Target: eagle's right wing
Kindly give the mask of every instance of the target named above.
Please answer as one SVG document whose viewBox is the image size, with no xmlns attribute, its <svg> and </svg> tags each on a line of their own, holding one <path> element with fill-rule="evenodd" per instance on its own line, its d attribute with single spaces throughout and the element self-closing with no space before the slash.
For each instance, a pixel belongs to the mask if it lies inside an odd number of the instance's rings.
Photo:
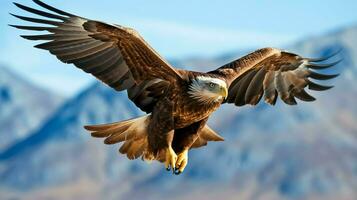
<svg viewBox="0 0 357 200">
<path fill-rule="evenodd" d="M 20 29 L 36 31 L 46 31 L 51 34 L 39 35 L 24 35 L 21 37 L 31 40 L 44 40 L 48 42 L 34 46 L 38 48 L 47 50 L 64 63 L 71 63 L 86 72 L 91 74 L 111 87 L 118 91 L 124 90 L 128 90 L 129 98 L 139 107 L 146 112 L 150 112 L 156 97 L 161 95 L 163 91 L 170 83 L 180 79 L 179 71 L 175 69 L 150 47 L 140 35 L 133 29 L 109 24 L 80 17 L 60 10 L 46 4 L 38 0 L 32 0 L 37 4 L 51 12 L 46 12 L 15 3 L 17 7 L 34 14 L 47 18 L 48 19 L 42 19 L 13 15 L 18 18 L 27 21 L 47 26 L 28 26 L 10 25 Z M 147 91 L 148 87 L 151 91 Z"/>
</svg>

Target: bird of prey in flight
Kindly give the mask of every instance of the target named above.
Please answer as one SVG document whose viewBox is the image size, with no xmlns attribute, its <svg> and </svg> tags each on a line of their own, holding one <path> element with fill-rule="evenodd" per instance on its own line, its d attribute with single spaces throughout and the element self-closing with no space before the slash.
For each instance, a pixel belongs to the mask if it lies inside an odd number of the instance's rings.
<svg viewBox="0 0 357 200">
<path fill-rule="evenodd" d="M 338 76 L 318 73 L 316 71 L 336 65 L 339 61 L 327 64 L 321 63 L 335 55 L 317 59 L 305 58 L 295 54 L 274 48 L 266 48 L 260 49 L 209 72 L 201 72 L 179 69 L 175 68 L 162 58 L 134 29 L 118 25 L 110 24 L 82 17 L 57 9 L 38 0 L 33 0 L 42 10 L 32 8 L 16 3 L 17 7 L 30 13 L 40 16 L 40 18 L 27 17 L 11 14 L 19 19 L 37 24 L 28 26 L 18 25 L 10 25 L 19 29 L 43 32 L 47 33 L 36 35 L 22 35 L 24 39 L 46 41 L 34 47 L 46 50 L 57 57 L 61 62 L 73 64 L 84 71 L 91 74 L 116 91 L 126 90 L 129 98 L 135 105 L 148 114 L 141 117 L 108 124 L 84 126 L 93 137 L 104 138 L 105 144 L 123 143 L 119 150 L 121 154 L 126 154 L 129 159 L 157 160 L 165 163 L 165 168 L 177 174 L 183 173 L 188 161 L 188 151 L 193 148 L 205 146 L 208 141 L 223 141 L 222 137 L 212 130 L 206 123 L 210 115 L 223 104 L 232 104 L 236 106 L 255 105 L 262 99 L 269 104 L 274 105 L 279 97 L 285 103 L 291 105 L 297 104 L 295 98 L 305 101 L 312 101 L 316 99 L 308 94 L 305 89 L 321 91 L 332 87 L 317 84 L 312 80 L 326 80 Z"/>
</svg>

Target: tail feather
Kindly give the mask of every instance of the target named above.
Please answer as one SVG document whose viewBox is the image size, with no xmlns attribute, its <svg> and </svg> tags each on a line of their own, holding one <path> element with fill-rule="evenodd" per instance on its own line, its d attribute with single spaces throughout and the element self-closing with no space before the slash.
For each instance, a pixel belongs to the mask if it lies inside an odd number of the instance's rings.
<svg viewBox="0 0 357 200">
<path fill-rule="evenodd" d="M 129 159 L 136 159 L 140 157 L 140 156 L 144 154 L 144 150 L 147 148 L 145 138 L 141 138 L 143 139 L 135 140 L 130 142 L 128 147 L 124 150 L 120 151 L 121 153 L 126 154 Z"/>
<path fill-rule="evenodd" d="M 128 125 L 121 125 L 119 124 L 118 126 L 108 127 L 110 128 L 99 131 L 92 132 L 91 135 L 94 137 L 98 137 L 100 138 L 105 137 L 109 137 L 117 135 L 116 133 L 122 133 L 126 131 L 129 127 Z"/>
<path fill-rule="evenodd" d="M 192 148 L 198 148 L 204 146 L 206 146 L 209 141 L 224 141 L 224 138 L 219 135 L 207 125 L 205 125 L 205 127 L 198 133 L 199 137 L 196 140 L 191 147 Z"/>
<path fill-rule="evenodd" d="M 113 144 L 125 141 L 129 141 L 130 140 L 135 139 L 135 137 L 140 137 L 140 135 L 138 136 L 136 136 L 137 132 L 135 132 L 129 128 L 128 128 L 123 131 L 119 131 L 123 129 L 121 129 L 117 131 L 114 132 L 112 129 L 111 133 L 112 132 L 114 133 L 112 134 L 104 140 L 104 143 L 107 144 Z"/>
<path fill-rule="evenodd" d="M 110 128 L 114 128 L 113 127 L 125 125 L 135 120 L 136 118 L 135 119 L 131 119 L 123 121 L 111 123 L 106 124 L 94 125 L 88 125 L 84 126 L 85 129 L 89 131 L 101 131 L 106 130 Z"/>
<path fill-rule="evenodd" d="M 209 141 L 224 141 L 224 138 L 222 137 L 213 130 L 207 125 L 205 125 L 205 126 L 201 131 L 199 134 L 201 138 L 206 140 Z"/>
<path fill-rule="evenodd" d="M 123 154 L 126 154 L 128 152 L 130 145 L 131 147 L 132 141 L 128 141 L 126 142 L 120 147 L 119 152 Z"/>
<path fill-rule="evenodd" d="M 142 156 L 143 160 L 148 160 L 148 161 L 156 159 L 162 163 L 165 159 L 165 152 L 161 151 L 155 154 L 149 150 L 148 139 L 148 134 L 147 129 L 150 118 L 149 115 L 141 117 L 124 121 L 107 124 L 97 125 L 90 125 L 83 127 L 89 131 L 93 137 L 101 138 L 105 138 L 104 143 L 107 144 L 113 144 L 117 143 L 124 142 L 122 146 L 120 147 L 119 152 L 123 154 L 126 154 L 129 159 L 136 159 Z M 200 134 L 198 138 L 190 148 L 196 148 L 201 147 L 207 145 L 207 141 L 221 141 L 225 140 L 206 125 L 198 134 Z"/>
<path fill-rule="evenodd" d="M 145 159 L 153 159 L 153 158 L 148 151 L 147 127 L 149 120 L 149 115 L 124 121 L 107 124 L 97 125 L 91 125 L 83 127 L 90 132 L 93 137 L 106 138 L 104 141 L 105 144 L 113 144 L 121 142 L 124 142 L 122 146 L 120 147 L 119 152 L 123 154 L 126 154 L 129 159 L 135 159 L 141 156 Z"/>
</svg>

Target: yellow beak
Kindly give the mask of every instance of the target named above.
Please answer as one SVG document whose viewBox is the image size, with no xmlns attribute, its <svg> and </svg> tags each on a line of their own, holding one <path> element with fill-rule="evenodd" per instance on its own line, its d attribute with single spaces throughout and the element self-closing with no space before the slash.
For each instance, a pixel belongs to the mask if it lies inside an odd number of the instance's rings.
<svg viewBox="0 0 357 200">
<path fill-rule="evenodd" d="M 224 99 L 226 99 L 228 95 L 228 91 L 226 87 L 221 87 L 220 90 L 220 94 L 223 98 L 224 96 Z"/>
</svg>

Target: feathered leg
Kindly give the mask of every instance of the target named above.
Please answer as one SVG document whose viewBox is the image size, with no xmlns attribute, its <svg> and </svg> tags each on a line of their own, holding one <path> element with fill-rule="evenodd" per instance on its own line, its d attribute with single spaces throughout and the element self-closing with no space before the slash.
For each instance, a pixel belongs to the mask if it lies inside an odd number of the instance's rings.
<svg viewBox="0 0 357 200">
<path fill-rule="evenodd" d="M 164 99 L 157 103 L 152 113 L 151 118 L 151 122 L 150 120 L 148 131 L 149 129 L 148 139 L 149 147 L 149 151 L 153 153 L 156 158 L 157 159 L 165 162 L 165 166 L 167 170 L 173 169 L 171 170 L 175 173 L 175 167 L 177 156 L 175 152 L 172 147 L 172 143 L 174 135 L 174 119 L 172 115 L 173 109 L 173 105 L 171 101 Z"/>
<path fill-rule="evenodd" d="M 178 129 L 175 130 L 174 138 L 173 143 L 173 148 L 178 154 L 177 162 L 175 163 L 175 167 L 176 169 L 175 174 L 178 175 L 182 173 L 187 165 L 188 161 L 188 151 L 197 139 L 199 136 L 199 132 L 205 125 L 208 119 L 209 118 L 207 118 L 192 124 L 191 125 L 184 128 Z"/>
</svg>

